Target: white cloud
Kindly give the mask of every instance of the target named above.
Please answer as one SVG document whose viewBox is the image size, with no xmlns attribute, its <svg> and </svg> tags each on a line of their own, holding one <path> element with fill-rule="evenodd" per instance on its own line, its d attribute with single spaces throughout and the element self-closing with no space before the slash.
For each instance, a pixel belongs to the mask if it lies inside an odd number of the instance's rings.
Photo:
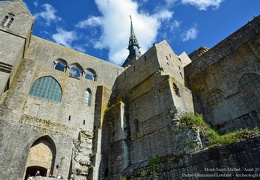
<svg viewBox="0 0 260 180">
<path fill-rule="evenodd" d="M 212 7 L 217 9 L 218 8 L 219 8 L 221 2 L 225 1 L 223 0 L 182 0 L 182 3 L 185 4 L 190 4 L 196 7 L 200 10 L 207 10 L 208 7 L 212 6 Z"/>
<path fill-rule="evenodd" d="M 38 7 L 38 1 L 34 1 L 33 3 L 36 8 Z"/>
<path fill-rule="evenodd" d="M 173 22 L 173 26 L 178 28 L 180 26 L 181 22 L 177 20 L 174 20 Z"/>
<path fill-rule="evenodd" d="M 77 35 L 75 31 L 67 31 L 61 28 L 57 28 L 57 33 L 52 35 L 53 36 L 51 36 L 53 40 L 57 43 L 65 46 L 68 47 L 72 48 L 72 42 L 78 39 Z"/>
<path fill-rule="evenodd" d="M 187 30 L 181 35 L 182 41 L 184 41 L 193 40 L 197 38 L 198 30 L 196 27 L 193 27 Z"/>
<path fill-rule="evenodd" d="M 165 1 L 167 5 L 167 6 L 172 5 L 179 0 L 165 0 Z"/>
<path fill-rule="evenodd" d="M 101 37 L 94 42 L 94 48 L 101 49 L 105 48 L 109 49 L 109 60 L 114 63 L 118 64 L 122 64 L 126 58 L 128 54 L 128 40 L 130 32 L 130 20 L 129 15 L 131 15 L 133 22 L 134 30 L 141 48 L 140 51 L 143 53 L 147 51 L 152 45 L 155 41 L 158 31 L 163 21 L 171 19 L 173 15 L 173 12 L 163 9 L 156 13 L 151 15 L 138 11 L 138 4 L 132 0 L 105 0 L 94 0 L 97 6 L 102 15 L 103 16 L 96 17 L 92 16 L 86 20 L 79 22 L 75 27 L 83 28 L 89 26 L 100 26 L 102 33 Z"/>
<path fill-rule="evenodd" d="M 45 22 L 46 20 L 46 25 L 49 26 L 51 22 L 55 22 L 63 20 L 61 18 L 55 15 L 56 11 L 56 9 L 49 4 L 43 4 L 42 6 L 44 10 L 38 13 L 34 14 L 35 18 L 39 18 L 44 20 Z"/>
<path fill-rule="evenodd" d="M 93 27 L 97 26 L 102 25 L 102 18 L 93 16 L 92 16 L 87 19 L 80 22 L 76 24 L 76 27 L 80 28 L 84 28 L 88 26 L 92 26 Z"/>
</svg>

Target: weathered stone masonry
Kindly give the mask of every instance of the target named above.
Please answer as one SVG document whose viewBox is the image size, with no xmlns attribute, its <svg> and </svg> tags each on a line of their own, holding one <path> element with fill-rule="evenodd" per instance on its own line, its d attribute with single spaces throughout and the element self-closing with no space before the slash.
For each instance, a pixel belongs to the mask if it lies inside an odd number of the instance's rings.
<svg viewBox="0 0 260 180">
<path fill-rule="evenodd" d="M 260 168 L 259 150 L 260 146 L 259 137 L 252 137 L 236 143 L 224 146 L 206 148 L 209 140 L 201 129 L 194 127 L 180 127 L 180 117 L 186 112 L 197 112 L 202 114 L 206 122 L 221 133 L 225 133 L 247 128 L 252 129 L 260 127 L 260 22 L 260 17 L 258 16 L 212 48 L 201 47 L 188 56 L 185 52 L 177 56 L 167 42 L 154 43 L 148 51 L 143 54 L 139 53 L 139 46 L 133 30 L 132 21 L 129 42 L 129 55 L 122 67 L 110 63 L 34 36 L 32 34 L 34 18 L 21 0 L 0 1 L 0 143 L 0 178 L 5 179 L 24 179 L 30 174 L 34 175 L 39 169 L 43 176 L 47 176 L 51 173 L 56 176 L 61 175 L 66 179 L 76 180 L 91 179 L 180 179 L 190 175 L 194 179 L 200 179 L 195 174 L 215 173 L 217 168 L 235 168 L 240 169 L 232 172 L 233 178 L 240 178 L 234 175 L 243 173 L 246 168 Z M 159 157 L 160 161 L 154 166 L 149 165 L 150 157 Z M 224 169 L 218 174 L 231 173 Z M 212 168 L 214 172 L 209 172 L 204 168 Z M 49 179 L 42 177 L 37 179 Z"/>
</svg>

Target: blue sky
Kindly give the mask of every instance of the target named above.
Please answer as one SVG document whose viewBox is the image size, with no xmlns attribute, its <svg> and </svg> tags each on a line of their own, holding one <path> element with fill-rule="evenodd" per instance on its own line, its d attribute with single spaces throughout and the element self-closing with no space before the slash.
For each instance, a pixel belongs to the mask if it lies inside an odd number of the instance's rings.
<svg viewBox="0 0 260 180">
<path fill-rule="evenodd" d="M 82 52 L 116 64 L 121 65 L 129 54 L 127 49 L 130 30 L 130 20 L 129 15 L 131 15 L 133 20 L 134 30 L 141 48 L 140 50 L 143 54 L 151 47 L 154 42 L 158 43 L 166 39 L 176 54 L 179 55 L 184 51 L 188 54 L 202 46 L 205 46 L 210 48 L 244 25 L 256 15 L 260 15 L 260 0 L 73 0 L 24 0 L 31 13 L 36 17 L 33 34 L 37 36 L 74 49 Z"/>
</svg>

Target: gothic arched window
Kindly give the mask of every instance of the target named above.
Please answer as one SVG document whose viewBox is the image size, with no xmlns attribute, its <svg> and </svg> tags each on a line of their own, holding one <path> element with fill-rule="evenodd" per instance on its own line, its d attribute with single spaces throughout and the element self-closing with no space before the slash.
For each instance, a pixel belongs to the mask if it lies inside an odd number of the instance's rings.
<svg viewBox="0 0 260 180">
<path fill-rule="evenodd" d="M 72 77 L 80 79 L 79 78 L 81 77 L 82 73 L 81 69 L 77 66 L 76 65 L 72 65 L 69 70 L 69 76 Z"/>
<path fill-rule="evenodd" d="M 38 97 L 44 99 L 50 100 L 52 101 L 61 102 L 62 95 L 62 91 L 60 85 L 54 78 L 50 76 L 45 76 L 47 77 L 42 77 L 36 80 L 31 87 L 29 94 L 32 96 Z"/>
<path fill-rule="evenodd" d="M 58 60 L 54 62 L 54 69 L 64 72 L 66 71 L 67 64 L 66 61 L 62 60 Z"/>
<path fill-rule="evenodd" d="M 86 79 L 93 81 L 96 81 L 96 75 L 94 71 L 90 69 L 88 69 L 84 72 L 86 72 L 85 76 L 85 80 Z"/>
<path fill-rule="evenodd" d="M 238 83 L 238 90 L 244 92 L 250 89 L 258 89 L 260 86 L 260 75 L 253 73 L 247 73 L 243 75 L 240 79 Z"/>
<path fill-rule="evenodd" d="M 91 104 L 91 90 L 89 89 L 87 89 L 84 94 L 84 106 L 90 106 Z"/>
<path fill-rule="evenodd" d="M 215 90 L 211 92 L 208 96 L 206 102 L 207 106 L 212 106 L 223 100 L 224 97 L 222 92 L 218 90 Z"/>
</svg>

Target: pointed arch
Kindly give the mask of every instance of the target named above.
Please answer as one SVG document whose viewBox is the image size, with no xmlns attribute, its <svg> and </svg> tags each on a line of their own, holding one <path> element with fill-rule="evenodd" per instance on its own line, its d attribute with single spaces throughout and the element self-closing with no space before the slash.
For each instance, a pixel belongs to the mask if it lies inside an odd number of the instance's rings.
<svg viewBox="0 0 260 180">
<path fill-rule="evenodd" d="M 33 84 L 30 89 L 29 94 L 32 96 L 38 97 L 44 99 L 50 100 L 52 101 L 61 102 L 62 94 L 62 90 L 60 85 L 57 80 L 50 76 L 46 76 L 44 77 L 38 78 Z"/>
<path fill-rule="evenodd" d="M 75 78 L 80 79 L 83 73 L 83 69 L 78 63 L 74 63 L 74 64 L 69 65 L 69 68 L 68 73 L 70 77 L 74 77 Z"/>
<path fill-rule="evenodd" d="M 85 70 L 85 79 L 87 79 L 91 81 L 96 81 L 97 77 L 96 73 L 93 69 L 89 68 Z"/>
<path fill-rule="evenodd" d="M 30 149 L 27 160 L 25 170 L 25 177 L 27 178 L 29 174 L 33 176 L 35 175 L 37 171 L 40 171 L 41 176 L 48 176 L 50 173 L 53 174 L 55 161 L 56 153 L 56 147 L 54 142 L 50 137 L 46 135 L 41 137 L 34 141 Z"/>
<path fill-rule="evenodd" d="M 91 99 L 92 93 L 91 95 L 91 91 L 89 88 L 85 90 L 84 95 L 84 106 L 91 106 Z"/>
<path fill-rule="evenodd" d="M 249 90 L 250 89 L 259 89 L 260 85 L 260 75 L 259 75 L 255 73 L 247 73 L 243 74 L 239 80 L 238 85 L 238 90 L 241 92 L 245 92 Z"/>
</svg>

